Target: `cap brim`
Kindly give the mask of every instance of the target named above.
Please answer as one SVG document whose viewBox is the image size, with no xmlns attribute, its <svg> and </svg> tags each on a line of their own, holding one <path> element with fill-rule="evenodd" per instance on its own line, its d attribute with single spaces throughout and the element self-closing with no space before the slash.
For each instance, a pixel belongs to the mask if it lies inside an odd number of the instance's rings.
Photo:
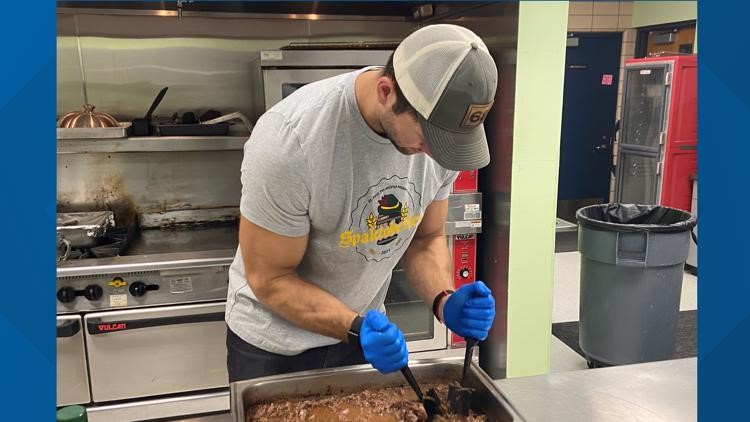
<svg viewBox="0 0 750 422">
<path fill-rule="evenodd" d="M 422 128 L 424 138 L 431 152 L 432 158 L 443 167 L 450 170 L 474 170 L 487 166 L 490 161 L 490 156 L 483 124 L 479 125 L 468 133 L 461 133 L 449 131 L 430 123 L 419 114 L 418 119 Z"/>
</svg>

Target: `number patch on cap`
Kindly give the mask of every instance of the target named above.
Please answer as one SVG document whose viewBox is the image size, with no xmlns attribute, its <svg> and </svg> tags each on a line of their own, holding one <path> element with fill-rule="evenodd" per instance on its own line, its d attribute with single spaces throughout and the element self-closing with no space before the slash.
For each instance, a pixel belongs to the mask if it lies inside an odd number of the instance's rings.
<svg viewBox="0 0 750 422">
<path fill-rule="evenodd" d="M 484 105 L 478 104 L 471 104 L 468 108 L 464 118 L 461 124 L 462 127 L 475 127 L 483 123 L 487 116 L 487 115 L 493 104 L 493 102 Z"/>
</svg>

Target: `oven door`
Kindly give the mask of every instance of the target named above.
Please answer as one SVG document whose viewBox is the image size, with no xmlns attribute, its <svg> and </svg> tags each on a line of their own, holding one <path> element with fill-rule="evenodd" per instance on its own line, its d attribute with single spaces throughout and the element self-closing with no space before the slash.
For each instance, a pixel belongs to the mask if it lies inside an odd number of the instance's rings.
<svg viewBox="0 0 750 422">
<path fill-rule="evenodd" d="M 226 366 L 226 326 L 224 320 L 225 301 L 219 303 L 197 304 L 92 313 L 85 316 L 86 337 L 91 376 L 91 388 L 93 400 L 99 402 L 209 389 L 229 386 Z"/>
<path fill-rule="evenodd" d="M 323 69 L 292 69 L 288 68 L 276 69 L 272 68 L 263 70 L 263 77 L 265 101 L 265 107 L 268 109 L 298 89 L 306 84 L 360 69 L 362 67 L 353 67 L 351 68 Z"/>
<path fill-rule="evenodd" d="M 412 288 L 405 272 L 399 265 L 393 271 L 390 285 L 386 295 L 385 304 L 387 317 L 403 331 L 410 353 L 417 352 L 443 349 L 447 348 L 447 329 L 434 316 L 431 309 L 419 298 Z"/>
<path fill-rule="evenodd" d="M 82 318 L 78 315 L 57 316 L 57 339 L 56 343 L 57 351 L 56 365 L 57 369 L 57 406 L 63 406 L 77 404 L 84 404 L 90 402 L 89 386 L 84 341 L 84 332 L 82 328 Z"/>
</svg>

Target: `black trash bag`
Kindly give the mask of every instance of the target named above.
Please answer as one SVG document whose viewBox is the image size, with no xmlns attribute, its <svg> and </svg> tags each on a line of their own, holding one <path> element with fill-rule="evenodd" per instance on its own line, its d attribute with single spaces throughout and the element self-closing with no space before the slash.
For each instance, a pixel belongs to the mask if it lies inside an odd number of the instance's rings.
<svg viewBox="0 0 750 422">
<path fill-rule="evenodd" d="M 653 205 L 626 204 L 610 203 L 590 206 L 579 209 L 576 213 L 578 224 L 584 227 L 609 231 L 632 232 L 674 232 L 691 231 L 696 224 L 696 217 L 690 213 L 678 209 Z"/>
</svg>

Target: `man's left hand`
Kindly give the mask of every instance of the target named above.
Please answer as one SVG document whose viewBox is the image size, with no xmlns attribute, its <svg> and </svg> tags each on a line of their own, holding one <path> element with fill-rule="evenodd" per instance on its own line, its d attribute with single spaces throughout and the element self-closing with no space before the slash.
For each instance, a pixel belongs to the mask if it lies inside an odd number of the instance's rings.
<svg viewBox="0 0 750 422">
<path fill-rule="evenodd" d="M 483 340 L 487 337 L 495 316 L 495 302 L 490 289 L 480 280 L 463 286 L 449 296 L 446 301 L 443 308 L 443 319 L 447 327 L 453 332 L 461 337 L 479 340 Z"/>
</svg>

